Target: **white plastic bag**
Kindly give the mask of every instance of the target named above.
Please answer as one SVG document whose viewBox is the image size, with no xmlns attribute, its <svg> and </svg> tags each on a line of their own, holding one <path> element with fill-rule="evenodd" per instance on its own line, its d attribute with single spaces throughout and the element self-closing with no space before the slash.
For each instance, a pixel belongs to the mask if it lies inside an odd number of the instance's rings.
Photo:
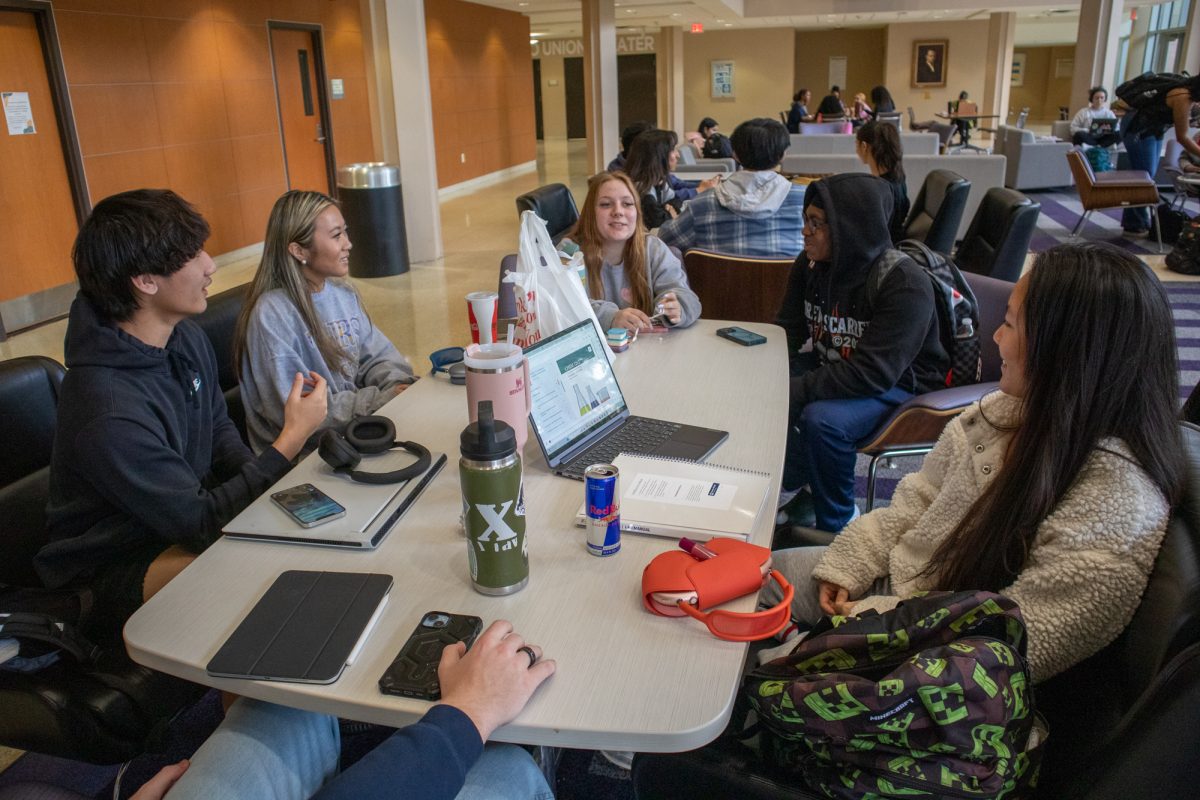
<svg viewBox="0 0 1200 800">
<path fill-rule="evenodd" d="M 504 277 L 504 281 L 513 285 L 518 315 L 514 343 L 524 348 L 586 319 L 590 319 L 599 331 L 599 325 L 579 275 L 582 262 L 582 254 L 577 252 L 565 265 L 553 244 L 544 221 L 531 211 L 522 212 L 517 267 Z"/>
</svg>

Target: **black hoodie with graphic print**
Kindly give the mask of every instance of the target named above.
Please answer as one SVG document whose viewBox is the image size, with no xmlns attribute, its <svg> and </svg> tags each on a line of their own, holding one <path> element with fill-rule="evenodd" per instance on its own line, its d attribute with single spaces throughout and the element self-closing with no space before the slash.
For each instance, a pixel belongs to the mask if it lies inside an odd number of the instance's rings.
<svg viewBox="0 0 1200 800">
<path fill-rule="evenodd" d="M 71 307 L 65 346 L 67 372 L 61 391 L 51 467 L 48 518 L 49 541 L 36 556 L 35 567 L 47 586 L 58 587 L 119 559 L 135 547 L 157 540 L 165 545 L 180 544 L 198 553 L 215 539 L 224 525 L 289 469 L 289 461 L 272 447 L 256 458 L 246 446 L 229 418 L 218 381 L 216 359 L 207 337 L 193 321 L 185 320 L 177 325 L 164 349 L 145 344 L 99 316 L 94 306 L 80 293 Z"/>
<path fill-rule="evenodd" d="M 809 185 L 803 207 L 814 205 L 825 210 L 831 244 L 829 261 L 812 262 L 805 250 L 796 259 L 777 322 L 787 333 L 789 353 L 795 366 L 804 358 L 799 351 L 811 339 L 820 367 L 804 371 L 794 368 L 789 392 L 793 406 L 824 399 L 877 396 L 897 386 L 916 394 L 943 387 L 950 359 L 940 341 L 933 291 L 929 278 L 914 261 L 905 257 L 872 293 L 867 286 L 872 267 L 891 246 L 888 226 L 893 196 L 884 180 L 869 175 L 853 173 L 832 176 Z"/>
</svg>

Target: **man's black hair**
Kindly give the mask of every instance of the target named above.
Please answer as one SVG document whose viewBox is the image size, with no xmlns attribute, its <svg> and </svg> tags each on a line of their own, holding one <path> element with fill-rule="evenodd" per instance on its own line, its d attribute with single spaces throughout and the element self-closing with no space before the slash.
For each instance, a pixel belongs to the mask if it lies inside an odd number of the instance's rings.
<svg viewBox="0 0 1200 800">
<path fill-rule="evenodd" d="M 772 169 L 780 163 L 786 150 L 790 145 L 790 138 L 785 126 L 778 121 L 768 118 L 755 118 L 743 122 L 737 126 L 731 137 L 731 143 L 734 153 L 742 167 L 752 170 L 765 170 Z"/>
<path fill-rule="evenodd" d="M 200 252 L 210 233 L 210 226 L 189 203 L 170 190 L 158 189 L 141 189 L 109 196 L 96 205 L 79 230 L 72 252 L 73 263 L 82 292 L 102 316 L 116 322 L 128 320 L 139 307 L 131 281 L 135 277 L 143 274 L 172 275 Z"/>
<path fill-rule="evenodd" d="M 639 135 L 647 131 L 655 129 L 655 125 L 648 121 L 640 120 L 632 123 L 624 128 L 621 133 L 622 153 L 628 158 L 633 140 Z"/>
</svg>

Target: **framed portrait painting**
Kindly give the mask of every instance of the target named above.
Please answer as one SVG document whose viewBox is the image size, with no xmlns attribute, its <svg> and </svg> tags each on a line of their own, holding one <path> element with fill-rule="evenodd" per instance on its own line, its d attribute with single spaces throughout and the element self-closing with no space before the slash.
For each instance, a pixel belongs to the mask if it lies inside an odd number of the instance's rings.
<svg viewBox="0 0 1200 800">
<path fill-rule="evenodd" d="M 937 40 L 917 41 L 913 44 L 912 88 L 940 88 L 946 86 L 946 74 L 948 54 L 948 39 Z"/>
</svg>

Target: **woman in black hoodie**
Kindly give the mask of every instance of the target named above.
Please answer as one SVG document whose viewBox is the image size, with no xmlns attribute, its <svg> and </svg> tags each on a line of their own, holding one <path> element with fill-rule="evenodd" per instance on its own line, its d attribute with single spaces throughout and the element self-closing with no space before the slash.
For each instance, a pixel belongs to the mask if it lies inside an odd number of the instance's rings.
<svg viewBox="0 0 1200 800">
<path fill-rule="evenodd" d="M 884 272 L 884 256 L 891 247 L 888 225 L 892 212 L 892 193 L 883 179 L 861 174 L 841 174 L 810 184 L 804 199 L 805 249 L 796 260 L 777 322 L 786 332 L 791 365 L 789 434 L 781 500 L 790 500 L 803 486 L 811 487 L 817 528 L 836 533 L 857 514 L 853 497 L 856 442 L 869 433 L 890 410 L 914 395 L 943 385 L 950 358 L 941 345 L 931 281 L 918 264 L 904 257 Z M 812 351 L 799 352 L 811 340 Z"/>
</svg>

